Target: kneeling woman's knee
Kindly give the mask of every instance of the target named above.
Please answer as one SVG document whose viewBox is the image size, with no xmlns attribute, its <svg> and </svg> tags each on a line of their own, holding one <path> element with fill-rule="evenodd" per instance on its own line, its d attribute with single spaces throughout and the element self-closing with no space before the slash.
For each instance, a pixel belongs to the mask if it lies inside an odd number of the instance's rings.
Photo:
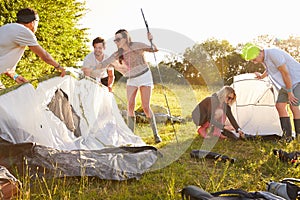
<svg viewBox="0 0 300 200">
<path fill-rule="evenodd" d="M 225 112 L 221 109 L 216 109 L 214 116 L 216 120 L 217 120 L 221 119 L 224 113 Z"/>
</svg>

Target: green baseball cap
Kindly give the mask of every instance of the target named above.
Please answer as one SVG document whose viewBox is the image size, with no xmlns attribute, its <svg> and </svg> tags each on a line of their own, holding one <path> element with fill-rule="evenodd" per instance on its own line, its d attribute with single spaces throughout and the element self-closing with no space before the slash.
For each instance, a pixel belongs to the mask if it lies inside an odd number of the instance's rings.
<svg viewBox="0 0 300 200">
<path fill-rule="evenodd" d="M 254 59 L 258 56 L 260 52 L 260 48 L 254 44 L 250 43 L 248 43 L 243 47 L 241 56 L 247 61 L 253 60 Z"/>
</svg>

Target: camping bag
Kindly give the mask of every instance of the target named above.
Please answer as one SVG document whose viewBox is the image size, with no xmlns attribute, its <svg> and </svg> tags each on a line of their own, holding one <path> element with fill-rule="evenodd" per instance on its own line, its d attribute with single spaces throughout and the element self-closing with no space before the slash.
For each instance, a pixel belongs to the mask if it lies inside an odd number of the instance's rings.
<svg viewBox="0 0 300 200">
<path fill-rule="evenodd" d="M 280 149 L 279 150 L 275 149 L 273 149 L 273 154 L 278 157 L 280 161 L 288 163 L 295 164 L 295 167 L 299 166 L 300 162 L 300 151 L 287 152 Z"/>
<path fill-rule="evenodd" d="M 230 161 L 230 163 L 234 163 L 236 160 L 235 158 L 231 158 L 226 155 L 224 155 L 217 153 L 209 151 L 203 150 L 192 150 L 190 154 L 191 158 L 200 158 L 198 159 L 205 158 L 217 160 L 224 161 L 222 162 Z"/>
<path fill-rule="evenodd" d="M 279 182 L 270 181 L 267 185 L 267 191 L 268 191 L 276 195 L 283 197 L 288 200 L 296 200 L 298 196 L 299 198 L 300 196 L 300 187 L 293 183 L 294 182 L 299 182 L 300 184 L 300 179 L 286 178 Z"/>
<path fill-rule="evenodd" d="M 186 199 L 189 200 L 204 200 L 213 198 L 213 196 L 209 193 L 196 186 L 190 185 L 185 187 L 181 190 L 181 192 L 182 200 Z"/>
<path fill-rule="evenodd" d="M 21 185 L 20 181 L 15 178 L 5 167 L 1 166 L 0 167 L 0 198 L 1 200 L 10 199 L 14 196 L 16 196 L 19 192 L 19 188 Z"/>
<path fill-rule="evenodd" d="M 181 190 L 181 194 L 182 200 L 234 200 L 254 200 L 252 199 L 261 200 L 285 200 L 281 197 L 280 197 L 268 192 L 247 192 L 243 190 L 239 189 L 231 189 L 213 193 L 209 193 L 196 186 L 190 185 Z"/>
</svg>

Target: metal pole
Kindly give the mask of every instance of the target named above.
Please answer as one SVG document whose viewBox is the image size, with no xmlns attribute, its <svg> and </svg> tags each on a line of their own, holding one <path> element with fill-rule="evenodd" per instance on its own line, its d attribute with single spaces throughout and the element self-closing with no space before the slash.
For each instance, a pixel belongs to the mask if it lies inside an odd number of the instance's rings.
<svg viewBox="0 0 300 200">
<path fill-rule="evenodd" d="M 165 90 L 165 88 L 161 75 L 159 68 L 159 64 L 158 66 L 156 56 L 154 50 L 153 52 L 154 58 L 157 70 L 159 75 L 160 81 L 162 85 L 163 89 L 163 92 L 165 99 L 168 111 L 170 115 L 170 118 L 174 133 L 176 140 L 177 144 L 178 142 L 178 140 L 174 124 L 172 119 L 172 115 L 170 109 L 168 101 Z M 147 21 L 146 20 L 142 9 L 141 7 L 141 12 L 146 26 L 147 32 L 147 33 L 151 33 L 150 32 Z M 153 45 L 152 40 L 150 40 L 151 47 L 153 50 Z"/>
</svg>

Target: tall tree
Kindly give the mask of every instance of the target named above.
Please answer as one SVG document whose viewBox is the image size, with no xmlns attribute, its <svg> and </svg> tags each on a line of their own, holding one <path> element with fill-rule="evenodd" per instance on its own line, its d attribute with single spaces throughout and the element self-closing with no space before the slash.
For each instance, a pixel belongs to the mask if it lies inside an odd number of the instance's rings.
<svg viewBox="0 0 300 200">
<path fill-rule="evenodd" d="M 38 30 L 36 36 L 41 46 L 45 49 L 63 66 L 73 67 L 77 65 L 78 62 L 82 60 L 89 50 L 87 44 L 87 33 L 85 28 L 80 28 L 79 20 L 84 16 L 86 11 L 85 6 L 85 2 L 74 0 L 2 0 L 0 3 L 0 25 L 15 22 L 18 10 L 28 7 L 32 8 L 38 12 L 40 18 Z M 53 67 L 45 63 L 33 53 L 29 50 L 26 50 L 24 55 L 18 65 L 16 71 L 24 76 L 26 79 L 31 80 L 49 74 L 53 73 Z M 15 84 L 12 80 L 2 75 L 2 82 L 8 86 Z"/>
<path fill-rule="evenodd" d="M 200 44 L 196 44 L 191 48 L 186 49 L 184 55 L 184 59 L 190 63 L 191 63 L 192 67 L 196 68 L 199 72 L 195 78 L 200 78 L 200 76 L 205 80 L 206 84 L 224 84 L 223 79 L 226 79 L 226 74 L 228 66 L 228 62 L 227 57 L 233 53 L 235 49 L 229 42 L 225 40 L 219 41 L 213 38 L 207 40 Z"/>
</svg>

